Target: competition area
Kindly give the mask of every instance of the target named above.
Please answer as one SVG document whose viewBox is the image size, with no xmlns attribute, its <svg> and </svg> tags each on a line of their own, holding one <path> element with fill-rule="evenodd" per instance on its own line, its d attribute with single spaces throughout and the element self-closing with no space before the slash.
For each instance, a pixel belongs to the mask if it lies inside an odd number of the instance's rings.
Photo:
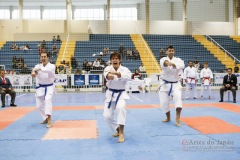
<svg viewBox="0 0 240 160">
<path fill-rule="evenodd" d="M 125 143 L 117 143 L 117 138 L 112 138 L 112 133 L 106 124 L 102 115 L 105 96 L 105 93 L 99 92 L 58 92 L 54 95 L 53 102 L 53 113 L 52 117 L 53 125 L 52 129 L 38 123 L 42 120 L 35 106 L 35 97 L 34 93 L 18 93 L 16 100 L 17 107 L 6 107 L 0 110 L 0 160 L 51 160 L 55 159 L 60 160 L 102 160 L 106 159 L 113 160 L 124 160 L 128 159 L 137 160 L 156 160 L 163 159 L 184 160 L 200 159 L 205 160 L 214 158 L 221 160 L 231 159 L 232 160 L 238 160 L 240 156 L 240 111 L 239 90 L 237 93 L 237 103 L 232 103 L 232 95 L 228 101 L 226 93 L 223 103 L 219 103 L 219 90 L 212 90 L 212 99 L 205 98 L 204 100 L 190 98 L 187 100 L 183 100 L 183 109 L 181 119 L 181 127 L 175 126 L 175 110 L 171 104 L 171 121 L 167 123 L 161 122 L 165 117 L 159 105 L 159 98 L 158 93 L 154 92 L 142 93 L 128 93 L 131 99 L 127 101 L 127 119 L 125 129 Z M 185 91 L 182 92 L 184 97 Z"/>
</svg>

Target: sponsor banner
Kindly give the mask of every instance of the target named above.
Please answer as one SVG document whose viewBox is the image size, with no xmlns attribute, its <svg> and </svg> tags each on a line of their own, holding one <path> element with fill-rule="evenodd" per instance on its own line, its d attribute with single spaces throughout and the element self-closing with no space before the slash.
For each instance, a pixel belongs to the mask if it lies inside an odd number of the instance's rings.
<svg viewBox="0 0 240 160">
<path fill-rule="evenodd" d="M 89 85 L 99 85 L 99 81 L 100 83 L 99 79 L 99 75 L 89 75 L 88 79 L 89 77 Z"/>
<path fill-rule="evenodd" d="M 32 86 L 32 76 L 30 75 L 5 75 L 5 77 L 9 79 L 12 84 L 12 86 Z"/>
<path fill-rule="evenodd" d="M 55 85 L 64 85 L 62 86 L 67 85 L 67 74 L 56 74 L 55 76 L 55 80 L 54 81 Z"/>
<path fill-rule="evenodd" d="M 73 84 L 78 86 L 83 85 L 85 85 L 85 75 L 72 75 L 73 79 L 72 77 L 73 81 Z"/>
</svg>

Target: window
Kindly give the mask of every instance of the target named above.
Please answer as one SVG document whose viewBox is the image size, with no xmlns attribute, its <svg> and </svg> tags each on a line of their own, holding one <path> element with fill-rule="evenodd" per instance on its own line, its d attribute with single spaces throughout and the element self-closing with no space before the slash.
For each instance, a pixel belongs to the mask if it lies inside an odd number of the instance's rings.
<svg viewBox="0 0 240 160">
<path fill-rule="evenodd" d="M 74 19 L 81 20 L 104 20 L 104 10 L 102 9 L 76 9 L 74 13 Z"/>
<path fill-rule="evenodd" d="M 66 9 L 45 9 L 43 12 L 43 19 L 59 20 L 65 20 L 66 18 Z"/>
<path fill-rule="evenodd" d="M 12 19 L 19 19 L 19 10 L 13 10 L 12 13 Z"/>
<path fill-rule="evenodd" d="M 137 20 L 137 8 L 111 8 L 110 11 L 110 19 L 113 20 Z"/>
<path fill-rule="evenodd" d="M 10 10 L 6 9 L 0 9 L 0 19 L 10 19 Z"/>
<path fill-rule="evenodd" d="M 23 19 L 40 19 L 40 10 L 38 9 L 39 10 L 35 9 L 24 9 L 23 12 Z"/>
</svg>

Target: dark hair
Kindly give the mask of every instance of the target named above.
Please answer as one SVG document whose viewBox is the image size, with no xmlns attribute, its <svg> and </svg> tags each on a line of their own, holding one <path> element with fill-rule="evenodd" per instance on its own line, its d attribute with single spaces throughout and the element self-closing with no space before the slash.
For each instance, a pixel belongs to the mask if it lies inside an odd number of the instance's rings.
<svg viewBox="0 0 240 160">
<path fill-rule="evenodd" d="M 227 68 L 227 70 L 231 70 L 232 72 L 232 68 Z"/>
<path fill-rule="evenodd" d="M 192 62 L 193 64 L 193 61 L 191 60 L 189 60 L 188 63 Z"/>
<path fill-rule="evenodd" d="M 203 63 L 208 65 L 208 62 L 205 62 Z"/>
<path fill-rule="evenodd" d="M 111 52 L 110 59 L 110 60 L 115 57 L 116 57 L 121 60 L 121 55 L 117 52 L 113 52 L 112 54 Z"/>
<path fill-rule="evenodd" d="M 171 45 L 169 45 L 166 49 L 166 50 L 170 49 L 174 49 L 175 48 Z"/>
<path fill-rule="evenodd" d="M 41 52 L 40 55 L 41 57 L 41 54 L 45 53 L 47 56 L 48 58 L 49 56 L 50 55 L 46 52 Z"/>
</svg>

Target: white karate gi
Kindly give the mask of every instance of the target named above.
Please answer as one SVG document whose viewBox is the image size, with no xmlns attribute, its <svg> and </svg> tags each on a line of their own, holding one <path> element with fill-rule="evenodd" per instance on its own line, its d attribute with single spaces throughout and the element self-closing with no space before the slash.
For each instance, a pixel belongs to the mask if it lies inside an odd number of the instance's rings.
<svg viewBox="0 0 240 160">
<path fill-rule="evenodd" d="M 199 78 L 198 76 L 197 69 L 194 67 L 189 67 L 189 66 L 185 68 L 184 71 L 184 80 L 187 80 L 186 87 L 186 98 L 190 98 L 189 97 L 190 92 L 191 88 L 194 94 L 194 97 L 197 98 L 197 96 L 196 83 Z"/>
<path fill-rule="evenodd" d="M 207 87 L 207 92 L 208 90 L 209 97 L 211 97 L 211 90 L 210 85 L 211 87 L 210 80 L 208 79 L 213 79 L 213 74 L 211 70 L 212 69 L 206 68 L 208 69 L 204 68 L 203 68 L 200 73 L 200 78 L 202 78 L 201 91 L 201 96 L 203 96 L 204 88 Z"/>
<path fill-rule="evenodd" d="M 174 105 L 175 108 L 182 108 L 182 90 L 181 92 L 182 87 L 180 82 L 179 81 L 179 75 L 181 71 L 184 67 L 184 62 L 179 58 L 173 57 L 170 61 L 169 57 L 163 57 L 160 61 L 160 65 L 162 69 L 160 84 L 160 89 L 159 93 L 160 105 L 164 114 L 170 111 L 170 96 L 169 94 L 172 94 L 173 95 Z M 164 67 L 164 62 L 167 60 L 175 64 L 176 65 L 176 69 L 175 69 L 171 66 Z M 175 83 L 168 83 L 165 81 L 172 82 L 177 82 Z M 170 93 L 170 89 L 172 88 L 172 92 Z"/>
<path fill-rule="evenodd" d="M 35 96 L 36 98 L 36 104 L 37 108 L 40 112 L 40 114 L 44 121 L 48 116 L 46 115 L 51 115 L 52 113 L 52 98 L 54 91 L 54 87 L 55 71 L 55 65 L 48 62 L 48 63 L 44 68 L 43 64 L 38 64 L 33 68 L 41 68 L 41 70 L 39 70 L 36 76 L 36 87 L 37 87 Z M 44 86 L 44 85 L 49 85 L 45 87 Z"/>
<path fill-rule="evenodd" d="M 125 86 L 127 82 L 127 81 L 131 80 L 131 71 L 127 68 L 120 65 L 117 71 L 121 73 L 121 77 L 119 79 L 115 74 L 113 80 L 107 80 L 107 84 L 106 85 L 108 88 L 108 90 L 106 92 L 106 96 L 104 110 L 103 115 L 108 125 L 112 130 L 112 131 L 116 131 L 116 130 L 119 126 L 120 125 L 125 125 L 126 113 L 126 99 L 131 99 L 125 91 L 122 91 L 116 106 L 116 101 L 119 94 L 119 91 L 118 93 L 114 93 L 113 98 L 112 95 L 113 92 L 109 90 L 109 89 L 120 90 L 125 90 Z M 112 65 L 111 66 L 107 66 L 104 70 L 104 76 L 106 79 L 107 74 L 110 72 L 114 72 L 115 70 Z M 115 120 L 114 115 L 115 107 L 117 111 L 117 117 Z M 108 108 L 110 101 L 111 103 L 111 104 L 110 108 Z"/>
</svg>

